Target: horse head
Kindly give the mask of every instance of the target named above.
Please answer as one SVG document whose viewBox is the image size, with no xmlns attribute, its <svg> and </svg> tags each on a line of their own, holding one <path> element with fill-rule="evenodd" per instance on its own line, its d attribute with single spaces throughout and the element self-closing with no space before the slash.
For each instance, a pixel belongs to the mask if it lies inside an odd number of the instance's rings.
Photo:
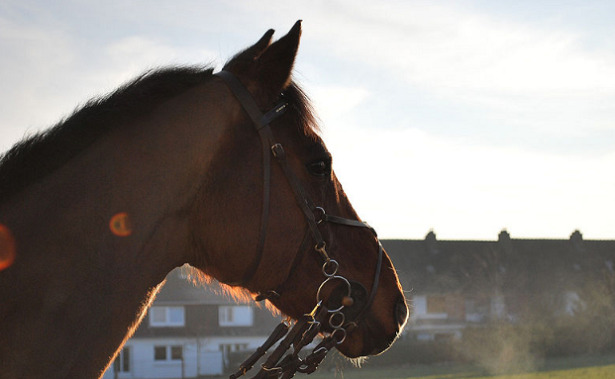
<svg viewBox="0 0 615 379">
<path fill-rule="evenodd" d="M 266 299 L 283 313 L 296 319 L 313 310 L 317 303 L 324 305 L 331 315 L 325 322 L 325 331 L 338 334 L 338 350 L 350 358 L 381 353 L 391 345 L 406 323 L 408 308 L 393 264 L 383 250 L 373 229 L 359 219 L 332 168 L 332 157 L 318 133 L 318 128 L 306 95 L 290 77 L 299 46 L 301 26 L 299 21 L 287 35 L 272 43 L 273 30 L 269 31 L 255 44 L 232 58 L 214 80 L 218 86 L 220 105 L 226 112 L 226 129 L 197 198 L 195 211 L 192 216 L 193 238 L 199 249 L 191 264 L 224 283 L 245 288 L 261 299 Z"/>
</svg>

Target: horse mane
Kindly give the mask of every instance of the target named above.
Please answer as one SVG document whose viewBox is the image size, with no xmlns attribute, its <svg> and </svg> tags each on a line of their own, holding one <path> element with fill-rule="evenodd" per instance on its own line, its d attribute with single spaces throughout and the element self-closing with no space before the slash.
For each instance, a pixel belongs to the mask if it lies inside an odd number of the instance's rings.
<svg viewBox="0 0 615 379">
<path fill-rule="evenodd" d="M 36 181 L 56 170 L 108 132 L 150 112 L 163 102 L 212 77 L 213 69 L 208 67 L 192 66 L 190 67 L 170 67 L 147 71 L 109 94 L 89 100 L 82 107 L 78 108 L 69 116 L 47 130 L 36 134 L 19 142 L 0 157 L 0 201 L 4 201 Z"/>
<path fill-rule="evenodd" d="M 0 157 L 0 203 L 4 201 L 59 168 L 107 133 L 151 112 L 163 102 L 211 78 L 213 71 L 212 67 L 190 66 L 170 67 L 148 71 L 110 93 L 90 100 L 67 117 L 49 129 L 36 134 L 19 142 Z M 291 83 L 283 94 L 284 99 L 288 102 L 292 110 L 291 114 L 302 135 L 311 139 L 317 138 L 318 130 L 316 120 L 308 97 L 296 83 Z"/>
</svg>

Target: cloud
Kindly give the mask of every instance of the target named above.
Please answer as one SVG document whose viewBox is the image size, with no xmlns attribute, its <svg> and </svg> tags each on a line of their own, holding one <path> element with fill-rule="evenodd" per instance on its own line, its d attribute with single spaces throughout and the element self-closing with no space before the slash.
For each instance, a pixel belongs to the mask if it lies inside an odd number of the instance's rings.
<svg viewBox="0 0 615 379">
<path fill-rule="evenodd" d="M 615 90 L 615 55 L 611 51 L 585 50 L 579 41 L 581 36 L 571 31 L 543 28 L 530 24 L 522 24 L 486 14 L 466 10 L 447 4 L 391 1 L 385 2 L 363 2 L 362 6 L 349 7 L 357 2 L 337 1 L 338 7 L 348 9 L 348 12 L 330 12 L 326 22 L 329 27 L 313 30 L 323 44 L 334 47 L 330 52 L 343 56 L 357 57 L 376 66 L 394 69 L 412 83 L 443 88 L 456 88 L 510 92 L 546 92 L 574 90 Z"/>
<path fill-rule="evenodd" d="M 211 51 L 198 47 L 185 46 L 177 47 L 159 39 L 138 35 L 133 35 L 104 41 L 93 49 L 88 42 L 62 28 L 13 22 L 0 17 L 0 49 L 3 53 L 3 58 L 0 62 L 0 80 L 3 84 L 3 89 L 0 93 L 0 126 L 2 130 L 0 141 L 0 151 L 4 151 L 25 135 L 31 134 L 51 126 L 70 113 L 76 107 L 91 98 L 109 92 L 147 69 L 173 64 L 202 64 L 216 61 L 217 55 Z"/>
<path fill-rule="evenodd" d="M 0 18 L 0 49 L 4 57 L 0 60 L 0 80 L 3 84 L 3 89 L 0 93 L 0 125 L 3 131 L 2 136 L 2 147 L 8 147 L 7 139 L 12 142 L 22 137 L 25 129 L 30 128 L 35 131 L 40 121 L 39 115 L 51 113 L 45 104 L 41 104 L 42 94 L 48 91 L 47 98 L 48 105 L 57 105 L 57 97 L 58 89 L 64 88 L 61 84 L 64 68 L 74 66 L 75 56 L 73 47 L 68 36 L 60 30 L 48 30 L 15 23 L 5 18 Z"/>
<path fill-rule="evenodd" d="M 96 70 L 95 77 L 106 77 L 107 87 L 111 90 L 120 84 L 147 70 L 172 65 L 181 65 L 194 64 L 201 65 L 215 62 L 217 57 L 215 53 L 206 49 L 189 46 L 177 47 L 155 38 L 141 35 L 133 35 L 110 41 L 103 47 L 101 58 L 103 62 Z"/>
<path fill-rule="evenodd" d="M 401 79 L 409 91 L 418 91 L 440 102 L 440 106 L 463 107 L 469 118 L 469 128 L 477 127 L 482 118 L 496 123 L 503 130 L 519 129 L 519 133 L 556 133 L 574 138 L 608 130 L 615 131 L 615 123 L 611 122 L 615 115 L 615 53 L 612 49 L 589 47 L 583 44 L 587 36 L 576 30 L 543 26 L 535 23 L 514 21 L 503 17 L 460 8 L 450 4 L 415 2 L 363 2 L 358 7 L 356 2 L 338 1 L 330 3 L 332 10 L 319 18 L 317 24 L 306 33 L 306 37 L 323 50 L 343 61 L 340 70 L 348 71 L 349 66 L 357 68 L 364 64 L 369 65 L 378 78 Z"/>
</svg>

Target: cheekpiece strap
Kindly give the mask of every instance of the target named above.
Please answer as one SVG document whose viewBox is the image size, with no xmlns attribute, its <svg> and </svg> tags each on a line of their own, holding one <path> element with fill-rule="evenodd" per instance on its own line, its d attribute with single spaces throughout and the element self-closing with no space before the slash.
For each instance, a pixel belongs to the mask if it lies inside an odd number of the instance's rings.
<svg viewBox="0 0 615 379">
<path fill-rule="evenodd" d="M 269 219 L 269 210 L 271 186 L 271 154 L 270 149 L 273 142 L 273 136 L 269 124 L 278 117 L 285 113 L 287 107 L 287 103 L 279 103 L 272 109 L 264 114 L 262 112 L 250 93 L 242 83 L 231 73 L 227 71 L 220 71 L 214 75 L 220 77 L 224 81 L 250 118 L 258 133 L 261 140 L 262 147 L 263 181 L 263 201 L 259 237 L 257 244 L 255 258 L 247 269 L 241 281 L 233 284 L 240 285 L 246 285 L 256 273 L 262 259 Z"/>
</svg>

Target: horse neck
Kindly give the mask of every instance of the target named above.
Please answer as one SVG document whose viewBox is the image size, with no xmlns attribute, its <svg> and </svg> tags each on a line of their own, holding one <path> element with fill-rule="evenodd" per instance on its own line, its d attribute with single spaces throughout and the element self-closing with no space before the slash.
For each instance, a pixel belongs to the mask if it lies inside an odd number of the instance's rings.
<svg viewBox="0 0 615 379">
<path fill-rule="evenodd" d="M 198 180 L 206 170 L 224 130 L 224 108 L 204 84 L 165 103 L 151 114 L 132 124 L 116 128 L 59 169 L 48 175 L 0 206 L 0 222 L 9 228 L 16 242 L 16 259 L 13 266 L 0 273 L 0 370 L 10 377 L 30 377 L 55 372 L 60 377 L 96 377 L 104 369 L 118 348 L 141 320 L 160 283 L 171 269 L 186 262 L 191 248 L 186 241 L 190 241 L 185 213 L 200 184 Z M 110 217 L 124 212 L 128 217 L 132 231 L 128 236 L 115 235 L 110 228 Z"/>
</svg>

